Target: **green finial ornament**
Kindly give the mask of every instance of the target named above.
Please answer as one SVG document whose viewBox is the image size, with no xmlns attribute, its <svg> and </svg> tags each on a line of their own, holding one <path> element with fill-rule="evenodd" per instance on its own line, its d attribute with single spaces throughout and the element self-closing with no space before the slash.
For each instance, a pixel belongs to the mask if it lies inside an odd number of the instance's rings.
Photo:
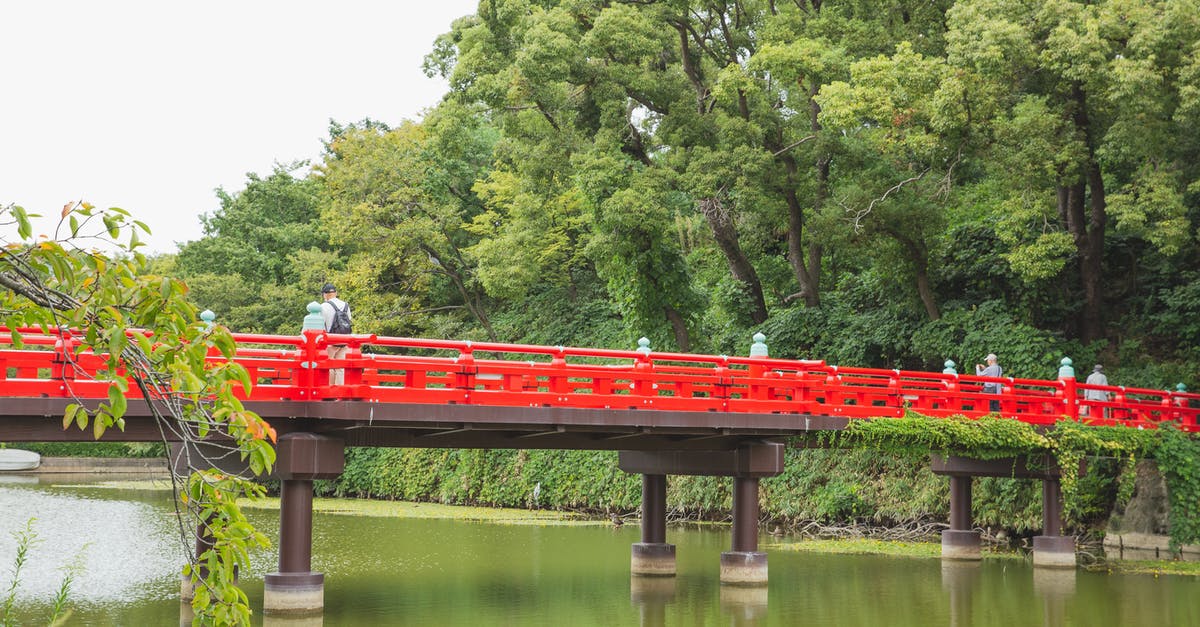
<svg viewBox="0 0 1200 627">
<path fill-rule="evenodd" d="M 753 343 L 750 348 L 749 357 L 769 357 L 768 347 L 765 343 L 766 336 L 760 332 L 753 335 Z"/>
<path fill-rule="evenodd" d="M 942 374 L 957 375 L 956 364 L 953 360 L 947 359 L 944 363 L 944 368 Z"/>
<path fill-rule="evenodd" d="M 216 316 L 214 312 L 206 309 L 199 314 L 200 319 L 205 323 L 207 329 L 211 329 L 214 325 Z"/>
<path fill-rule="evenodd" d="M 324 319 L 321 312 L 321 305 L 314 301 L 307 304 L 307 314 L 304 318 L 302 328 L 304 330 L 314 329 L 317 330 L 325 330 Z"/>
<path fill-rule="evenodd" d="M 1176 391 L 1179 393 L 1185 393 L 1187 392 L 1187 388 L 1185 384 L 1181 382 L 1176 385 Z"/>
<path fill-rule="evenodd" d="M 650 344 L 650 340 L 646 337 L 642 337 L 637 341 L 638 347 L 635 351 L 648 356 L 651 352 Z"/>
<path fill-rule="evenodd" d="M 1075 371 L 1072 365 L 1073 361 L 1068 357 L 1063 357 L 1060 362 L 1060 367 L 1058 373 L 1058 378 L 1062 379 L 1067 378 L 1075 378 Z"/>
</svg>

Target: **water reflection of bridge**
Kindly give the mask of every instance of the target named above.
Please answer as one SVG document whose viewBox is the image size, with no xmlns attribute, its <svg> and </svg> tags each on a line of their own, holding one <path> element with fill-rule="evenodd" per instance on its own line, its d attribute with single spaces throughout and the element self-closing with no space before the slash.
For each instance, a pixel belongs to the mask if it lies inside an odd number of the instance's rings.
<svg viewBox="0 0 1200 627">
<path fill-rule="evenodd" d="M 642 541 L 632 546 L 631 571 L 637 576 L 674 576 L 675 547 L 666 542 L 666 475 L 730 476 L 733 482 L 732 549 L 721 556 L 721 582 L 733 585 L 761 586 L 767 579 L 767 555 L 758 551 L 759 479 L 783 472 L 785 445 L 794 438 L 845 427 L 849 420 L 896 418 L 911 410 L 931 416 L 985 416 L 996 399 L 1002 416 L 1044 426 L 1062 420 L 1150 427 L 1166 422 L 1196 431 L 1199 395 L 1143 389 L 1089 386 L 1065 375 L 1056 380 L 994 379 L 956 374 L 840 367 L 820 361 L 772 359 L 759 335 L 746 358 L 653 352 L 645 341 L 633 351 L 364 336 L 330 336 L 316 329 L 294 336 L 239 334 L 236 361 L 248 371 L 256 386 L 244 399 L 247 408 L 268 419 L 280 435 L 277 466 L 282 501 L 279 570 L 266 577 L 267 611 L 306 611 L 322 607 L 323 575 L 311 571 L 312 480 L 337 477 L 344 467 L 344 446 L 585 449 L 619 450 L 622 470 L 643 475 Z M 106 399 L 109 384 L 93 379 L 103 360 L 79 347 L 70 332 L 39 333 L 31 329 L 24 334 L 25 347 L 0 350 L 0 414 L 5 442 L 90 440 L 90 432 L 63 429 L 61 418 L 68 402 Z M 980 556 L 979 535 L 970 524 L 971 479 L 975 476 L 1035 477 L 1043 481 L 1044 530 L 1034 542 L 1035 565 L 1074 567 L 1074 538 L 1061 536 L 1061 494 L 1054 460 L 974 460 L 952 457 L 933 459 L 933 471 L 951 477 L 951 527 L 942 537 L 945 558 L 976 561 Z M 109 430 L 103 440 L 156 441 L 163 436 L 154 418 L 160 398 L 130 403 L 124 432 Z M 345 359 L 329 359 L 326 349 L 331 342 L 350 346 Z M 1087 389 L 1104 389 L 1112 400 L 1095 401 L 1082 398 Z M 1000 383 L 1000 395 L 983 394 L 984 383 Z M 343 385 L 329 385 L 331 371 L 344 371 Z"/>
</svg>

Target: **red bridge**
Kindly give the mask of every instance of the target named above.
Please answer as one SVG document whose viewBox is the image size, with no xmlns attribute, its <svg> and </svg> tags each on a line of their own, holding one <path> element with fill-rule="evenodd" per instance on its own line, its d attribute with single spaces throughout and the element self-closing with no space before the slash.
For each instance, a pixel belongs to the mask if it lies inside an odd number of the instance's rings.
<svg viewBox="0 0 1200 627">
<path fill-rule="evenodd" d="M 990 401 L 998 401 L 1001 416 L 1044 426 L 1066 419 L 1091 424 L 1155 427 L 1166 421 L 1185 431 L 1200 431 L 1200 394 L 1113 386 L 1091 386 L 1071 378 L 1037 380 L 837 366 L 820 361 L 653 352 L 646 348 L 633 351 L 352 335 L 336 336 L 310 330 L 296 336 L 233 334 L 239 345 L 234 360 L 246 368 L 256 385 L 244 399 L 264 417 L 329 419 L 354 445 L 408 445 L 407 437 L 443 437 L 475 430 L 500 432 L 484 444 L 501 447 L 500 439 L 542 436 L 570 440 L 573 433 L 594 436 L 668 436 L 677 445 L 698 434 L 713 439 L 776 435 L 835 428 L 854 418 L 896 418 L 911 410 L 931 417 L 988 415 Z M 7 330 L 0 329 L 0 398 L 8 399 L 0 415 L 34 414 L 61 417 L 54 399 L 106 399 L 109 385 L 93 379 L 103 360 L 88 352 L 76 354 L 79 341 L 71 336 L 21 329 L 25 348 L 14 349 Z M 7 422 L 7 440 L 28 440 L 38 421 Z M 328 358 L 326 346 L 335 343 L 350 346 L 345 360 Z M 625 446 L 586 446 L 577 439 L 549 448 L 629 448 Z M 344 370 L 344 385 L 329 385 L 331 370 Z M 79 439 L 71 434 L 41 432 L 39 439 Z M 1085 400 L 1087 390 L 1104 391 L 1110 400 Z M 1001 394 L 983 393 L 984 383 L 1000 383 Z M 446 446 L 471 446 L 471 437 L 458 437 Z M 708 442 L 702 448 L 726 448 L 732 442 Z M 113 438 L 142 439 L 137 430 Z M 138 398 L 137 386 L 130 386 L 130 399 Z M 518 448 L 531 448 L 531 442 L 513 442 Z M 337 405 L 310 401 L 347 400 Z M 130 416 L 139 415 L 132 402 Z"/>
<path fill-rule="evenodd" d="M 722 581 L 755 585 L 766 581 L 766 555 L 757 551 L 758 479 L 782 473 L 786 438 L 811 432 L 842 429 L 851 419 L 898 418 L 910 410 L 932 417 L 988 415 L 990 402 L 998 401 L 1000 416 L 1046 426 L 1062 420 L 1152 428 L 1167 423 L 1186 431 L 1200 431 L 1200 394 L 1088 385 L 1074 379 L 1038 380 L 834 366 L 821 361 L 768 358 L 760 335 L 747 357 L 652 352 L 645 344 L 633 351 L 351 335 L 339 336 L 309 329 L 296 336 L 236 334 L 236 359 L 255 382 L 245 405 L 270 421 L 280 435 L 276 475 L 283 480 L 279 572 L 267 576 L 267 610 L 319 609 L 323 577 L 310 571 L 311 480 L 336 477 L 342 471 L 344 446 L 595 449 L 621 450 L 620 468 L 643 475 L 643 543 L 634 544 L 631 567 L 634 575 L 674 575 L 674 546 L 665 543 L 666 474 L 734 476 L 733 551 L 722 555 Z M 0 334 L 0 442 L 89 440 L 92 432 L 61 428 L 64 409 L 69 402 L 107 399 L 108 384 L 93 379 L 104 361 L 94 353 L 78 351 L 79 340 L 70 334 L 22 329 L 24 348 L 14 348 L 9 333 Z M 1074 538 L 1061 536 L 1061 501 L 1055 464 L 1028 469 L 1022 460 L 991 462 L 952 458 L 935 461 L 934 471 L 951 476 L 951 526 L 943 535 L 943 554 L 952 558 L 979 559 L 979 537 L 970 522 L 970 477 L 988 475 L 1037 477 L 1044 481 L 1044 534 L 1035 539 L 1035 564 L 1055 566 L 1074 566 Z M 125 431 L 108 430 L 103 440 L 156 441 L 164 437 L 153 417 L 154 398 L 129 404 Z M 345 359 L 328 358 L 329 344 L 349 346 Z M 985 383 L 1001 384 L 1001 394 L 983 393 Z M 1108 400 L 1087 400 L 1086 391 L 1103 391 Z M 344 383 L 329 385 L 335 371 L 342 371 Z M 130 386 L 130 400 L 137 398 L 137 386 Z"/>
</svg>

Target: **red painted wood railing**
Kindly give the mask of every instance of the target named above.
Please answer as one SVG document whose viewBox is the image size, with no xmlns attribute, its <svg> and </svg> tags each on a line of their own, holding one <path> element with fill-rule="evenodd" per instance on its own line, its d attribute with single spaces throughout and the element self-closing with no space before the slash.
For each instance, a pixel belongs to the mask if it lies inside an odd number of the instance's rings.
<svg viewBox="0 0 1200 627">
<path fill-rule="evenodd" d="M 1063 419 L 1096 424 L 1120 424 L 1152 428 L 1167 421 L 1187 431 L 1200 431 L 1200 394 L 1111 386 L 1090 386 L 1072 379 L 1038 380 L 833 366 L 822 361 L 704 355 L 352 335 L 338 336 L 310 330 L 296 336 L 233 334 L 239 345 L 234 359 L 246 369 L 255 385 L 248 400 L 358 399 L 384 403 L 420 403 L 827 415 L 854 418 L 900 417 L 907 408 L 932 417 L 988 415 L 989 401 L 998 400 L 1002 416 L 1036 424 L 1050 424 Z M 88 351 L 76 354 L 79 341 L 70 335 L 22 328 L 24 348 L 14 348 L 8 331 L 0 328 L 0 397 L 61 396 L 104 398 L 108 384 L 92 379 L 104 360 Z M 345 359 L 329 359 L 326 348 L 331 342 L 350 346 Z M 1084 390 L 1108 391 L 1111 401 L 1085 400 Z M 329 386 L 331 369 L 343 369 L 345 385 Z M 984 382 L 1002 385 L 1000 395 L 982 393 Z M 131 385 L 132 397 L 140 393 Z"/>
</svg>

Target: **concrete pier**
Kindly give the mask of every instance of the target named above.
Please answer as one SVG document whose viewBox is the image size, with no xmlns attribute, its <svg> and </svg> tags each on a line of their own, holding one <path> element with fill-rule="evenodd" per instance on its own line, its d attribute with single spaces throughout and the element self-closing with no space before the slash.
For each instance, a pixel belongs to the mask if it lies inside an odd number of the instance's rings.
<svg viewBox="0 0 1200 627">
<path fill-rule="evenodd" d="M 973 530 L 971 511 L 972 511 L 972 477 L 968 475 L 950 475 L 950 529 L 942 531 L 942 558 L 949 560 L 972 561 L 981 560 L 981 544 L 979 532 Z"/>
<path fill-rule="evenodd" d="M 676 575 L 676 553 L 674 545 L 665 543 L 642 543 L 634 543 L 631 548 L 631 574 L 638 576 L 672 577 Z"/>
<path fill-rule="evenodd" d="M 214 547 L 213 537 L 208 531 L 208 526 L 205 522 L 197 525 L 194 557 L 195 557 L 194 567 L 199 569 L 198 573 L 201 579 L 207 576 L 207 570 L 202 559 L 203 554 Z M 191 575 L 181 575 L 181 581 L 180 598 L 182 602 L 190 605 L 194 598 L 197 587 L 204 584 L 194 582 Z"/>
<path fill-rule="evenodd" d="M 1043 479 L 1043 535 L 1033 537 L 1033 563 L 1034 567 L 1053 568 L 1067 568 L 1072 569 L 1076 567 L 1075 540 L 1074 536 L 1062 536 L 1062 498 L 1060 481 L 1057 477 Z"/>
<path fill-rule="evenodd" d="M 311 560 L 313 479 L 336 478 L 344 469 L 344 445 L 340 439 L 306 433 L 292 433 L 280 437 L 277 447 L 276 475 L 281 479 L 281 496 L 279 558 L 279 571 L 264 576 L 264 614 L 317 614 L 323 610 L 324 574 L 311 571 Z"/>
<path fill-rule="evenodd" d="M 767 554 L 758 551 L 759 478 L 779 475 L 784 469 L 784 444 L 780 442 L 762 441 L 741 444 L 737 449 L 721 451 L 620 451 L 619 466 L 624 472 L 643 474 L 643 505 L 658 506 L 660 493 L 665 522 L 665 475 L 732 476 L 734 481 L 732 545 L 731 551 L 722 553 L 720 560 L 720 581 L 725 584 L 755 586 L 767 584 Z M 657 511 L 648 515 L 644 509 L 643 544 L 665 544 L 665 524 L 659 529 Z M 667 550 L 659 547 L 638 549 L 635 544 L 635 561 L 639 550 L 644 554 Z M 659 488 L 659 479 L 651 479 L 655 475 L 664 475 Z M 652 535 L 646 535 L 648 528 Z"/>
<path fill-rule="evenodd" d="M 676 572 L 675 546 L 666 542 L 666 476 L 662 474 L 642 474 L 642 517 L 641 542 L 633 544 L 631 548 L 631 574 L 643 576 L 674 576 Z"/>
<path fill-rule="evenodd" d="M 722 553 L 720 557 L 720 582 L 725 584 L 753 586 L 766 585 L 768 577 L 767 554 L 758 551 L 758 526 L 759 506 L 758 495 L 759 479 L 755 477 L 734 477 L 732 551 Z"/>
</svg>

